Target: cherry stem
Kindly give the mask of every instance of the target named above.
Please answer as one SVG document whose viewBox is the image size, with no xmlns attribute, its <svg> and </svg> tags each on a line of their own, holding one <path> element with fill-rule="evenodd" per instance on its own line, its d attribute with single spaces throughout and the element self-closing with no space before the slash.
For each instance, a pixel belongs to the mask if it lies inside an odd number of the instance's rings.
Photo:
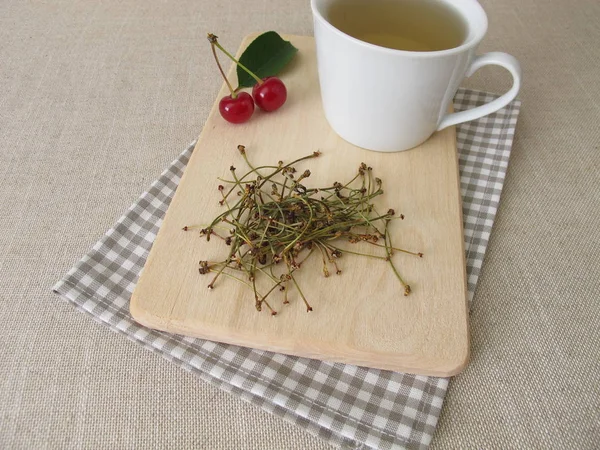
<svg viewBox="0 0 600 450">
<path fill-rule="evenodd" d="M 220 72 L 231 94 L 231 97 L 235 99 L 237 95 L 225 74 L 219 61 L 217 54 L 215 50 L 215 43 L 214 41 L 210 41 L 210 37 L 209 36 L 209 40 L 211 43 L 211 47 L 214 58 Z"/>
<path fill-rule="evenodd" d="M 215 36 L 215 38 L 211 43 L 213 44 L 235 63 L 245 71 L 252 77 L 256 80 L 258 84 L 262 84 L 264 82 L 260 78 L 233 56 L 222 47 L 218 42 Z"/>
</svg>

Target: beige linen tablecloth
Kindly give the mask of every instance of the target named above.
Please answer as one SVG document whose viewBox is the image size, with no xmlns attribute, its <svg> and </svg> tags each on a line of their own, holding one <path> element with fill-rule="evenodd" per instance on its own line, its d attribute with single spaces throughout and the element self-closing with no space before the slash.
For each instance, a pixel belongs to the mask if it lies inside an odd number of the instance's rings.
<svg viewBox="0 0 600 450">
<path fill-rule="evenodd" d="M 309 1 L 231 2 L 141 0 L 126 2 L 0 2 L 0 206 L 0 448 L 328 448 L 320 440 L 215 388 L 90 321 L 50 293 L 51 286 L 82 255 L 199 132 L 220 84 L 218 75 L 207 61 L 206 31 L 215 32 L 228 47 L 235 48 L 246 33 L 273 28 L 288 33 L 311 34 Z M 505 50 L 520 58 L 524 69 L 523 104 L 502 200 L 475 297 L 472 315 L 472 361 L 467 371 L 452 380 L 432 448 L 593 447 L 600 439 L 600 345 L 600 284 L 598 277 L 600 262 L 600 83 L 600 5 L 595 1 L 507 0 L 482 2 L 490 17 L 490 32 L 480 50 Z M 464 84 L 473 88 L 500 92 L 508 86 L 508 76 L 499 69 L 486 69 Z"/>
</svg>

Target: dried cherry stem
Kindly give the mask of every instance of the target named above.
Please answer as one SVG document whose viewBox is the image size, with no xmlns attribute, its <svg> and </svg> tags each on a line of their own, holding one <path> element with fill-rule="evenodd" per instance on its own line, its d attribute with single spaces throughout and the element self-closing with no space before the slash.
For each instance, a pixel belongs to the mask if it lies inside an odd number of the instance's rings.
<svg viewBox="0 0 600 450">
<path fill-rule="evenodd" d="M 388 227 L 389 221 L 386 221 L 384 236 L 385 244 L 386 242 L 386 252 L 388 256 L 388 261 L 396 276 L 404 288 L 404 295 L 407 296 L 410 294 L 411 290 L 410 286 L 405 282 L 399 273 L 394 264 L 392 260 L 392 254 L 390 249 L 393 248 L 392 242 L 391 241 L 391 237 L 389 236 Z"/>
<path fill-rule="evenodd" d="M 333 253 L 330 254 L 328 250 L 325 247 L 325 252 L 327 255 L 330 263 L 334 266 L 336 270 L 336 274 L 339 275 L 342 273 L 337 264 L 333 256 Z"/>
<path fill-rule="evenodd" d="M 228 273 L 224 271 L 220 274 L 222 275 L 235 280 L 249 287 L 250 288 L 252 288 L 251 284 L 240 278 Z M 211 269 L 211 271 L 212 271 L 214 272 L 215 271 Z"/>
<path fill-rule="evenodd" d="M 308 260 L 308 259 L 312 254 L 314 250 L 315 249 L 311 249 L 308 253 L 302 260 L 297 263 L 300 265 L 302 265 L 303 262 L 307 260 Z"/>
<path fill-rule="evenodd" d="M 277 311 L 274 310 L 266 300 L 266 299 L 263 298 L 261 301 L 261 303 L 263 303 L 267 306 L 270 311 L 271 315 L 273 316 L 277 315 Z"/>
<path fill-rule="evenodd" d="M 227 266 L 226 265 L 222 265 L 222 267 L 218 270 L 216 274 L 211 281 L 207 287 L 212 290 L 213 288 L 214 290 L 214 284 L 218 278 L 223 272 Z"/>
<path fill-rule="evenodd" d="M 307 312 L 309 312 L 313 311 L 313 309 L 308 302 L 296 280 L 292 275 L 291 278 L 291 279 L 294 284 L 307 308 Z"/>
<path fill-rule="evenodd" d="M 223 266 L 218 270 L 216 274 L 207 287 L 212 290 L 213 288 L 214 290 L 214 284 L 218 278 L 223 272 L 224 270 L 228 265 L 235 253 L 236 249 L 234 246 L 230 251 L 229 254 L 228 258 L 224 261 Z"/>
<path fill-rule="evenodd" d="M 289 288 L 288 290 L 287 286 L 284 286 L 284 297 L 283 304 L 289 304 L 288 295 Z"/>
<path fill-rule="evenodd" d="M 414 252 L 407 250 L 395 247 L 390 247 L 390 249 L 412 255 L 420 257 L 422 257 L 425 255 L 421 252 Z M 379 244 L 367 241 L 370 244 L 379 247 L 386 248 L 386 246 L 384 245 Z"/>
<path fill-rule="evenodd" d="M 261 298 L 259 302 L 260 304 L 264 303 L 269 309 L 271 313 L 271 315 L 276 315 L 277 313 L 270 305 L 267 301 L 266 299 L 277 287 L 281 285 L 281 281 L 272 286 L 270 290 Z"/>
<path fill-rule="evenodd" d="M 329 277 L 329 271 L 327 266 L 326 253 L 323 249 L 323 246 L 317 244 L 317 248 L 318 247 L 320 251 L 322 256 L 323 268 L 322 267 L 323 274 L 325 277 Z"/>
<path fill-rule="evenodd" d="M 388 257 L 381 256 L 364 253 L 356 252 L 334 246 L 330 244 L 327 244 L 328 247 L 339 251 L 343 253 L 351 254 L 359 256 L 363 256 L 375 259 L 379 259 L 381 260 L 388 261 Z"/>
<path fill-rule="evenodd" d="M 258 267 L 256 267 L 256 269 L 268 277 L 277 284 L 279 281 L 277 278 L 266 271 L 265 272 L 264 268 Z"/>
</svg>

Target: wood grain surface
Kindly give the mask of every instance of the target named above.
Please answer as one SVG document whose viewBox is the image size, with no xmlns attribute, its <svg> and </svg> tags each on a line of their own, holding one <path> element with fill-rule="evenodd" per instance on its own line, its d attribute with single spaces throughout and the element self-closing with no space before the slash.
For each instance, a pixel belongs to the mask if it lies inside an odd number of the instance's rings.
<svg viewBox="0 0 600 450">
<path fill-rule="evenodd" d="M 306 357 L 426 375 L 448 376 L 460 372 L 468 362 L 469 346 L 461 203 L 455 133 L 453 128 L 439 132 L 418 148 L 398 153 L 380 153 L 363 150 L 345 142 L 332 131 L 325 119 L 320 100 L 313 37 L 287 36 L 300 51 L 281 76 L 288 88 L 288 100 L 282 109 L 273 113 L 256 112 L 248 123 L 240 125 L 227 124 L 218 113 L 218 100 L 226 94 L 226 86 L 221 89 L 162 225 L 131 300 L 131 313 L 136 321 L 151 328 L 233 344 Z M 320 149 L 322 156 L 302 164 L 298 169 L 310 168 L 312 175 L 305 183 L 309 188 L 351 179 L 362 161 L 373 167 L 374 175 L 383 180 L 384 195 L 380 197 L 381 209 L 393 208 L 406 217 L 391 224 L 394 245 L 425 253 L 423 258 L 400 253 L 394 254 L 394 261 L 413 291 L 408 298 L 386 262 L 347 254 L 338 261 L 343 274 L 323 278 L 319 257 L 304 264 L 297 278 L 315 311 L 307 313 L 302 301 L 294 290 L 290 290 L 290 305 L 281 305 L 282 298 L 275 296 L 269 300 L 279 315 L 256 312 L 252 290 L 234 280 L 220 278 L 213 291 L 206 288 L 213 276 L 198 274 L 198 260 L 221 261 L 227 256 L 227 247 L 216 238 L 208 242 L 196 232 L 182 232 L 182 226 L 208 223 L 223 210 L 219 204 L 218 177 L 230 178 L 230 164 L 245 170 L 244 162 L 237 150 L 237 144 L 245 144 L 250 159 L 258 165 L 289 161 Z M 376 249 L 365 244 L 364 250 L 373 253 Z M 251 41 L 249 36 L 242 44 L 241 50 Z"/>
</svg>

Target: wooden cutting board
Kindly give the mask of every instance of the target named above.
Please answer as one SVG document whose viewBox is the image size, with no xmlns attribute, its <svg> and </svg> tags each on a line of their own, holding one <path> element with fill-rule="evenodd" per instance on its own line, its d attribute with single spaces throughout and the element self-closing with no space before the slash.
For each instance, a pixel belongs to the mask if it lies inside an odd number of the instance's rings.
<svg viewBox="0 0 600 450">
<path fill-rule="evenodd" d="M 288 101 L 280 110 L 273 113 L 256 112 L 248 124 L 230 125 L 220 117 L 216 100 L 158 234 L 131 300 L 131 313 L 135 320 L 146 326 L 168 332 L 294 355 L 425 375 L 450 376 L 460 372 L 468 362 L 469 346 L 461 202 L 455 133 L 453 127 L 438 133 L 418 148 L 398 153 L 380 153 L 363 150 L 344 141 L 333 132 L 323 114 L 318 84 L 314 44 L 312 37 L 287 36 L 300 51 L 281 76 L 288 88 Z M 315 311 L 308 313 L 294 289 L 290 289 L 290 305 L 282 305 L 282 297 L 270 297 L 270 302 L 278 312 L 278 316 L 256 312 L 252 290 L 234 280 L 221 278 L 212 291 L 206 288 L 213 276 L 198 274 L 198 260 L 222 261 L 227 255 L 227 247 L 216 238 L 208 242 L 196 232 L 181 230 L 186 225 L 208 223 L 222 211 L 217 177 L 230 178 L 229 166 L 246 168 L 237 148 L 237 144 L 244 144 L 251 160 L 258 165 L 292 160 L 320 149 L 322 157 L 308 161 L 297 169 L 311 168 L 312 175 L 305 184 L 314 187 L 351 179 L 362 161 L 373 167 L 374 175 L 383 180 L 382 211 L 392 207 L 406 218 L 391 225 L 394 245 L 425 253 L 423 258 L 400 253 L 394 254 L 394 261 L 412 289 L 411 296 L 403 297 L 403 289 L 386 262 L 358 256 L 346 255 L 338 261 L 343 273 L 326 278 L 322 275 L 320 258 L 313 255 L 313 263 L 305 263 L 297 273 L 298 282 Z M 249 36 L 242 44 L 241 50 L 252 40 Z M 227 95 L 223 86 L 217 98 Z M 229 78 L 234 79 L 233 66 Z"/>
</svg>

